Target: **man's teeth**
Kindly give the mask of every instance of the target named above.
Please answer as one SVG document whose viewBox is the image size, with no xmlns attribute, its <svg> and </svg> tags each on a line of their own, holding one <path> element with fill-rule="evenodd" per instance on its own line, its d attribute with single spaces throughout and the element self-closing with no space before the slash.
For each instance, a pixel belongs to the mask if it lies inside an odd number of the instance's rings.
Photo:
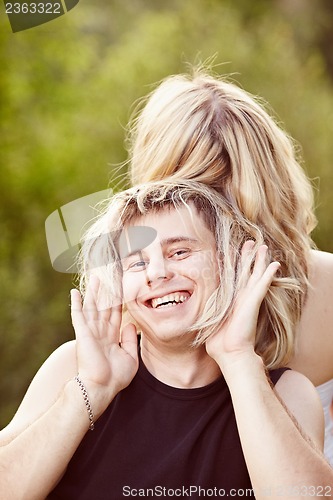
<svg viewBox="0 0 333 500">
<path fill-rule="evenodd" d="M 162 307 L 173 306 L 179 303 L 182 303 L 186 301 L 189 297 L 190 296 L 186 294 L 177 293 L 173 293 L 175 294 L 169 294 L 163 297 L 156 298 L 151 300 L 151 304 L 153 308 Z"/>
</svg>

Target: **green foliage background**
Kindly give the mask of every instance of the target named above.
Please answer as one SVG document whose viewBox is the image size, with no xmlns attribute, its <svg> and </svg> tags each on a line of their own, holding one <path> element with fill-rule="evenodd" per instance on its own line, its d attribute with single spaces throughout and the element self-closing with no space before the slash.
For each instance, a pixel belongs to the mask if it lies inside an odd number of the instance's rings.
<svg viewBox="0 0 333 500">
<path fill-rule="evenodd" d="M 333 184 L 333 100 L 331 52 L 327 48 L 332 41 L 329 34 L 333 23 L 332 7 L 324 0 L 303 1 L 301 10 L 296 1 L 190 0 L 163 2 L 159 0 L 96 0 L 89 2 L 83 0 L 70 13 L 45 25 L 13 34 L 5 15 L 0 18 L 0 85 L 1 107 L 0 138 L 0 263 L 0 316 L 1 320 L 0 351 L 0 426 L 4 426 L 10 419 L 36 370 L 53 349 L 73 336 L 69 314 L 69 290 L 72 286 L 73 276 L 55 272 L 51 267 L 46 244 L 44 225 L 46 217 L 63 204 L 116 184 L 126 186 L 124 167 L 118 167 L 126 158 L 124 132 L 134 102 L 152 89 L 152 84 L 170 74 L 187 71 L 187 63 L 202 62 L 215 55 L 215 72 L 229 74 L 245 88 L 267 100 L 289 132 L 301 145 L 306 169 L 315 184 L 319 226 L 314 235 L 318 246 L 325 251 L 333 251 L 331 234 L 333 219 L 331 195 Z"/>
</svg>

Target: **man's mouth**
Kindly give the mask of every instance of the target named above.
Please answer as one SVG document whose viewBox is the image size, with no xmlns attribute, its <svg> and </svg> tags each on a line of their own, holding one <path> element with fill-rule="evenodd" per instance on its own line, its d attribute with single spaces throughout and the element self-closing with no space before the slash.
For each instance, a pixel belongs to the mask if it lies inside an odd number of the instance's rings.
<svg viewBox="0 0 333 500">
<path fill-rule="evenodd" d="M 170 293 L 162 297 L 154 298 L 149 301 L 152 308 L 156 309 L 158 308 L 173 307 L 179 304 L 183 303 L 189 299 L 191 295 L 189 292 L 185 291 L 179 291 L 181 292 Z"/>
</svg>

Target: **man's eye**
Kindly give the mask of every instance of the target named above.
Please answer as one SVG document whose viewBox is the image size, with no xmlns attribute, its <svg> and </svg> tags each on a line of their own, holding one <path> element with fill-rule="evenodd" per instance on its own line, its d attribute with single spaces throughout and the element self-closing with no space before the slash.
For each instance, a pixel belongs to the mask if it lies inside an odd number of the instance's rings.
<svg viewBox="0 0 333 500">
<path fill-rule="evenodd" d="M 142 260 L 134 262 L 129 265 L 129 269 L 138 270 L 145 269 L 147 262 Z"/>
<path fill-rule="evenodd" d="M 188 249 L 178 249 L 171 252 L 171 257 L 174 257 L 180 259 L 185 258 L 190 254 L 190 250 Z"/>
</svg>

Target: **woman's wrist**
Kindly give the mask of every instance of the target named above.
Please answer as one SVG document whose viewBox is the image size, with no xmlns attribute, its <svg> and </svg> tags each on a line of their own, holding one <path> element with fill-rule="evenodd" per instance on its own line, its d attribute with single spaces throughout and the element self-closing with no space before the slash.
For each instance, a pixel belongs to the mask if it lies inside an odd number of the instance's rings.
<svg viewBox="0 0 333 500">
<path fill-rule="evenodd" d="M 89 396 L 86 388 L 84 384 L 78 374 L 78 375 L 74 377 L 74 379 L 77 383 L 80 389 L 86 407 L 89 420 L 89 428 L 90 430 L 94 430 L 95 420 L 94 414 Z"/>
<path fill-rule="evenodd" d="M 228 385 L 233 383 L 233 381 L 239 380 L 246 376 L 261 377 L 266 376 L 266 373 L 264 363 L 261 357 L 252 349 L 248 349 L 248 350 L 229 353 L 220 357 L 217 361 Z"/>
<path fill-rule="evenodd" d="M 68 393 L 68 397 L 72 405 L 75 404 L 81 413 L 82 412 L 90 430 L 93 430 L 96 421 L 100 417 L 117 394 L 116 389 L 109 386 L 104 386 L 94 383 L 80 374 L 79 372 L 76 376 L 68 381 L 65 387 L 65 394 Z"/>
</svg>

